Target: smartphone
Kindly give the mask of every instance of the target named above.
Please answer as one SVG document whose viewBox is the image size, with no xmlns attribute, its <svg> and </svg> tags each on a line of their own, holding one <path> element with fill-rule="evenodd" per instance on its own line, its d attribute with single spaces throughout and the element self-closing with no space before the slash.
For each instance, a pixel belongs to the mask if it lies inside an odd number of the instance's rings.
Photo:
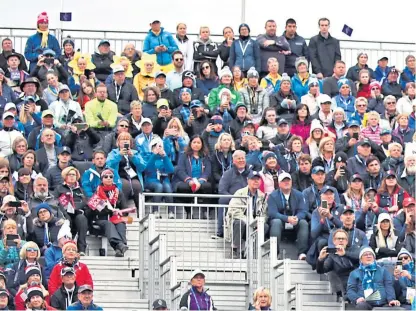
<svg viewBox="0 0 416 311">
<path fill-rule="evenodd" d="M 19 239 L 19 236 L 14 234 L 8 234 L 6 238 L 6 245 L 9 246 L 17 246 L 17 243 L 13 240 L 18 239 Z"/>
<path fill-rule="evenodd" d="M 353 138 L 357 140 L 359 139 L 359 133 L 353 133 Z"/>
<path fill-rule="evenodd" d="M 243 131 L 242 137 L 249 136 L 251 135 L 249 131 L 245 131 L 244 133 Z"/>
<path fill-rule="evenodd" d="M 127 143 L 124 144 L 124 149 L 129 149 L 130 147 L 131 146 Z"/>
<path fill-rule="evenodd" d="M 227 96 L 225 95 L 224 94 L 221 98 L 221 104 L 227 103 Z"/>
<path fill-rule="evenodd" d="M 87 78 L 88 80 L 91 73 L 91 70 L 87 69 L 85 69 L 84 72 L 84 74 Z"/>
<path fill-rule="evenodd" d="M 28 104 L 24 104 L 24 111 L 28 111 L 29 109 L 29 105 Z"/>
<path fill-rule="evenodd" d="M 87 124 L 85 123 L 73 123 L 75 124 L 71 124 L 76 127 L 78 131 L 79 131 L 85 128 Z"/>
<path fill-rule="evenodd" d="M 369 197 L 368 201 L 371 202 L 375 202 L 375 194 L 372 192 L 370 192 L 369 195 Z"/>
<path fill-rule="evenodd" d="M 397 261 L 396 264 L 396 269 L 398 269 L 401 273 L 402 269 L 402 261 Z"/>
<path fill-rule="evenodd" d="M 192 109 L 192 114 L 194 118 L 197 118 L 197 110 L 196 109 Z"/>
<path fill-rule="evenodd" d="M 327 209 L 328 209 L 328 202 L 325 200 L 323 200 L 322 203 L 322 208 Z"/>
<path fill-rule="evenodd" d="M 327 248 L 326 250 L 328 254 L 335 254 L 337 252 L 337 248 Z"/>
<path fill-rule="evenodd" d="M 15 208 L 21 207 L 21 202 L 17 201 L 11 201 L 7 204 L 11 207 L 17 207 Z"/>
</svg>

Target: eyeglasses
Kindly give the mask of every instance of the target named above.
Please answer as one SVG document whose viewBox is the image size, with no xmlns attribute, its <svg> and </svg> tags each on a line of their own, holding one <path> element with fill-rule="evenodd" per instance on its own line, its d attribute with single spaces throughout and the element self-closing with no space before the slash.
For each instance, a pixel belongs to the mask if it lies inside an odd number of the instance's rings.
<svg viewBox="0 0 416 311">
<path fill-rule="evenodd" d="M 373 91 L 376 90 L 380 89 L 376 87 L 370 89 Z"/>
<path fill-rule="evenodd" d="M 364 253 L 362 256 L 364 256 L 371 257 L 369 256 L 373 257 L 374 256 L 373 253 L 369 252 Z"/>
<path fill-rule="evenodd" d="M 183 58 L 177 58 L 175 59 L 173 60 L 175 61 L 183 61 Z"/>
<path fill-rule="evenodd" d="M 202 69 L 209 69 L 211 67 L 209 66 L 203 66 Z"/>
<path fill-rule="evenodd" d="M 114 176 L 112 175 L 104 175 L 103 178 L 106 179 L 113 179 Z"/>
<path fill-rule="evenodd" d="M 37 248 L 27 248 L 26 251 L 29 252 L 37 252 L 40 250 Z"/>
<path fill-rule="evenodd" d="M 128 128 L 129 126 L 128 125 L 124 125 L 120 124 L 119 127 L 124 128 Z"/>
<path fill-rule="evenodd" d="M 67 176 L 69 176 L 76 177 L 77 175 L 73 173 L 71 174 L 67 174 Z"/>
<path fill-rule="evenodd" d="M 363 104 L 361 105 L 356 105 L 356 107 L 366 107 L 368 105 Z"/>
<path fill-rule="evenodd" d="M 40 215 L 42 215 L 49 212 L 48 210 L 41 210 L 37 213 Z"/>
<path fill-rule="evenodd" d="M 348 239 L 344 237 L 343 237 L 336 237 L 335 240 L 340 241 L 344 241 Z"/>
<path fill-rule="evenodd" d="M 388 105 L 395 104 L 397 103 L 395 102 L 387 102 L 386 104 Z"/>
<path fill-rule="evenodd" d="M 408 256 L 404 256 L 400 258 L 398 259 L 400 260 L 409 260 L 409 257 Z"/>
</svg>

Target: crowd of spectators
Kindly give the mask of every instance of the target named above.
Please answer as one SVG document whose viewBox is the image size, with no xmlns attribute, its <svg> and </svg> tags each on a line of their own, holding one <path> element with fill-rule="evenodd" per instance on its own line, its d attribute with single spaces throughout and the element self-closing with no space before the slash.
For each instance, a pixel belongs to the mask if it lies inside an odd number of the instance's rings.
<svg viewBox="0 0 416 311">
<path fill-rule="evenodd" d="M 329 33 L 330 21 L 326 18 L 318 19 L 319 33 L 307 42 L 297 33 L 296 20 L 288 19 L 283 33 L 279 36 L 273 19 L 265 22 L 265 32 L 256 38 L 250 36 L 250 25 L 240 24 L 237 38 L 231 26 L 223 28 L 224 41 L 220 43 L 211 40 L 209 27 L 201 26 L 198 40 L 192 42 L 184 23 L 178 23 L 175 36 L 166 31 L 158 20 L 152 21 L 141 52 L 130 42 L 119 56 L 114 53 L 108 40 L 101 39 L 93 56 L 76 49 L 76 40 L 68 36 L 61 44 L 49 31 L 48 15 L 44 12 L 38 16 L 36 33 L 28 38 L 23 55 L 14 50 L 12 39 L 3 38 L 0 59 L 0 192 L 1 222 L 0 263 L 5 269 L 2 295 L 19 310 L 46 308 L 99 308 L 92 303 L 93 283 L 87 267 L 79 260 L 87 251 L 86 235 L 95 226 L 107 237 L 117 257 L 123 257 L 128 248 L 126 236 L 127 200 L 132 199 L 138 208 L 138 195 L 145 191 L 166 194 L 152 199 L 156 203 L 173 203 L 172 193 L 209 194 L 248 196 L 243 199 L 221 197 L 217 202 L 230 207 L 219 209 L 216 238 L 231 240 L 234 258 L 244 258 L 246 215 L 266 216 L 265 235 L 277 237 L 279 246 L 284 233 L 294 231 L 299 259 L 306 260 L 320 273 L 328 273 L 338 297 L 345 297 L 357 308 L 370 309 L 375 306 L 409 304 L 408 288 L 414 287 L 416 138 L 415 133 L 415 55 L 407 55 L 403 70 L 389 64 L 388 57 L 381 57 L 373 71 L 366 52 L 357 54 L 357 64 L 347 69 L 341 54 L 339 41 Z M 191 278 L 198 284 L 180 303 L 194 311 L 193 300 L 207 304 L 197 310 L 214 307 L 202 289 L 204 274 L 200 271 Z M 187 218 L 210 218 L 209 210 L 195 214 L 187 208 Z M 393 261 L 399 262 L 392 271 L 378 264 L 382 260 Z M 256 309 L 267 307 L 260 292 L 252 307 Z M 163 217 L 156 204 L 151 211 L 158 218 Z M 169 206 L 167 218 L 176 218 L 175 210 Z M 250 199 L 253 210 L 240 209 Z"/>
</svg>

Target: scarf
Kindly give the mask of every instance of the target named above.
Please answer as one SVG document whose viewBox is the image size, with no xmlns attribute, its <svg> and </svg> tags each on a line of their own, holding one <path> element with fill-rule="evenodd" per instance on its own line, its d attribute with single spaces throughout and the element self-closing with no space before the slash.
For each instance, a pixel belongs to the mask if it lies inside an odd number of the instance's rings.
<svg viewBox="0 0 416 311">
<path fill-rule="evenodd" d="M 58 97 L 58 88 L 53 87 L 49 85 L 48 88 L 51 93 L 55 96 Z"/>
<path fill-rule="evenodd" d="M 363 265 L 361 262 L 359 268 L 363 273 L 362 286 L 364 291 L 370 289 L 375 290 L 374 277 L 375 273 L 377 269 L 377 265 L 375 261 L 373 263 L 368 265 Z"/>
<path fill-rule="evenodd" d="M 78 259 L 79 260 L 76 256 L 73 262 L 71 264 L 69 261 L 68 262 L 64 256 L 61 260 L 61 264 L 64 266 L 71 267 L 75 269 L 75 267 L 78 263 Z"/>
<path fill-rule="evenodd" d="M 41 34 L 42 34 L 41 44 L 39 45 L 43 48 L 46 48 L 48 45 L 48 40 L 49 30 L 43 31 L 41 31 L 38 27 L 37 32 Z"/>
<path fill-rule="evenodd" d="M 110 186 L 106 186 L 102 185 L 98 186 L 97 193 L 100 199 L 105 200 L 106 200 L 114 207 L 115 207 L 118 200 L 119 194 L 119 192 L 116 186 L 114 184 Z"/>
<path fill-rule="evenodd" d="M 221 132 L 217 132 L 213 130 L 208 134 L 213 137 L 219 137 L 223 132 L 224 134 L 224 130 L 219 131 Z"/>
</svg>

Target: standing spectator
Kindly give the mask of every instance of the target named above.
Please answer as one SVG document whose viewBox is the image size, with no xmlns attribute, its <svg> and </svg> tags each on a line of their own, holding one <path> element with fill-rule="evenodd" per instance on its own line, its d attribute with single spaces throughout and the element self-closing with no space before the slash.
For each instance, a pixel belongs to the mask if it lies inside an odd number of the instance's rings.
<svg viewBox="0 0 416 311">
<path fill-rule="evenodd" d="M 58 310 L 66 310 L 71 304 L 76 302 L 78 298 L 77 298 L 79 286 L 76 283 L 76 279 L 75 270 L 71 267 L 64 267 L 61 272 L 61 276 L 62 284 L 60 288 L 52 295 L 50 305 Z"/>
<path fill-rule="evenodd" d="M 197 88 L 201 89 L 203 93 L 206 98 L 208 96 L 211 90 L 217 88 L 219 85 L 219 81 L 218 77 L 215 72 L 212 63 L 209 61 L 202 61 L 200 65 L 200 68 L 199 77 L 196 81 L 196 84 Z"/>
<path fill-rule="evenodd" d="M 100 82 L 104 83 L 106 79 L 112 72 L 111 64 L 113 63 L 113 56 L 116 54 L 110 50 L 110 41 L 104 39 L 99 42 L 98 46 L 98 50 L 93 54 L 91 58 L 92 62 L 95 66 L 94 72 L 96 77 Z"/>
<path fill-rule="evenodd" d="M 143 52 L 150 54 L 156 54 L 157 58 L 157 63 L 161 66 L 161 70 L 166 73 L 173 69 L 171 54 L 175 51 L 179 49 L 173 37 L 169 32 L 165 32 L 164 28 L 161 26 L 161 22 L 158 20 L 154 20 L 150 25 L 151 28 L 148 33 L 143 43 Z"/>
<path fill-rule="evenodd" d="M 75 41 L 69 36 L 67 36 L 63 41 L 62 45 L 63 49 L 62 48 L 62 53 L 58 58 L 58 59 L 63 66 L 64 66 L 67 71 L 68 69 L 68 63 L 74 58 L 75 52 Z"/>
<path fill-rule="evenodd" d="M 402 97 L 402 90 L 400 84 L 398 83 L 399 71 L 394 67 L 396 66 L 392 66 L 387 73 L 387 77 L 384 82 L 382 86 L 382 92 L 384 96 L 393 95 L 396 99 L 396 100 Z"/>
<path fill-rule="evenodd" d="M 229 63 L 228 63 L 230 55 L 230 49 L 234 40 L 234 33 L 232 28 L 228 26 L 223 28 L 223 35 L 225 40 L 218 47 L 220 52 L 219 54 L 220 58 L 223 62 L 223 69 L 225 66 L 229 66 Z M 232 68 L 234 67 L 229 67 Z"/>
<path fill-rule="evenodd" d="M 368 70 L 369 74 L 369 80 L 371 80 L 375 78 L 373 69 L 369 68 L 367 64 L 368 60 L 368 54 L 364 52 L 360 52 L 357 57 L 357 63 L 356 65 L 349 68 L 346 77 L 354 82 L 360 81 L 359 80 L 359 75 L 360 71 L 364 69 Z"/>
<path fill-rule="evenodd" d="M 113 72 L 113 77 L 114 83 L 110 84 L 107 88 L 108 95 L 108 99 L 115 103 L 118 108 L 118 112 L 123 115 L 129 114 L 130 110 L 130 105 L 133 100 L 138 100 L 138 94 L 135 88 L 132 83 L 126 82 L 126 77 L 125 72 L 123 66 L 119 65 L 114 67 Z"/>
<path fill-rule="evenodd" d="M 330 24 L 329 19 L 325 18 L 320 18 L 318 22 L 319 27 L 320 31 L 318 35 L 312 37 L 309 43 L 309 49 L 310 57 L 312 65 L 312 71 L 317 75 L 318 79 L 322 79 L 325 77 L 330 77 L 332 74 L 332 69 L 335 64 L 336 60 L 341 60 L 341 54 L 339 42 L 336 38 L 332 37 L 329 32 Z"/>
<path fill-rule="evenodd" d="M 209 296 L 204 288 L 205 282 L 205 274 L 199 269 L 195 269 L 192 273 L 190 282 L 192 286 L 191 289 L 186 292 L 181 298 L 179 308 L 185 308 L 188 310 L 197 310 L 201 311 L 216 310 L 213 302 L 212 297 Z"/>
<path fill-rule="evenodd" d="M 201 26 L 199 32 L 200 38 L 193 43 L 194 53 L 193 52 L 194 65 L 194 72 L 196 73 L 200 72 L 200 68 L 201 62 L 207 60 L 212 62 L 215 74 L 218 70 L 216 65 L 216 61 L 220 51 L 217 44 L 210 39 L 210 31 L 209 27 L 205 26 Z"/>
<path fill-rule="evenodd" d="M 297 34 L 296 29 L 297 31 L 297 26 L 296 22 L 293 18 L 289 18 L 286 22 L 285 31 L 283 33 L 290 46 L 291 54 L 286 55 L 284 71 L 291 77 L 292 77 L 296 74 L 298 66 L 296 66 L 296 62 L 297 58 L 302 57 L 306 59 L 306 67 L 309 67 L 308 63 L 310 59 L 309 58 L 309 50 L 307 45 L 305 39 Z"/>
<path fill-rule="evenodd" d="M 181 69 L 186 70 L 193 70 L 193 55 L 194 51 L 193 46 L 193 41 L 188 38 L 187 33 L 187 25 L 184 23 L 178 23 L 176 29 L 176 34 L 175 38 L 174 38 L 179 50 L 182 54 L 182 58 L 183 56 Z M 176 69 L 174 55 L 179 55 L 175 53 L 172 53 L 172 60 L 174 61 L 175 71 Z M 170 88 L 173 92 L 173 89 L 180 86 L 170 87 Z"/>
<path fill-rule="evenodd" d="M 54 102 L 50 106 L 50 110 L 52 111 L 54 118 L 54 124 L 57 128 L 66 129 L 70 129 L 70 125 L 74 119 L 79 119 L 83 120 L 84 119 L 82 111 L 79 103 L 71 99 L 70 91 L 68 85 L 63 85 L 59 88 L 59 92 L 58 94 L 59 100 Z"/>
<path fill-rule="evenodd" d="M 338 82 L 340 79 L 345 78 L 346 68 L 345 62 L 341 60 L 336 60 L 333 69 L 333 75 L 323 80 L 323 93 L 331 97 L 332 98 L 338 95 L 339 91 Z M 356 86 L 355 84 L 352 80 L 348 79 L 348 84 L 350 85 L 352 96 L 356 97 L 357 93 Z"/>
<path fill-rule="evenodd" d="M 405 60 L 406 66 L 400 76 L 400 82 L 402 90 L 405 90 L 406 88 L 407 83 L 411 82 L 414 83 L 416 82 L 416 65 L 415 56 L 413 55 L 408 55 Z"/>
<path fill-rule="evenodd" d="M 374 72 L 375 76 L 375 79 L 382 85 L 387 77 L 388 71 L 389 73 L 390 68 L 388 65 L 389 58 L 388 60 L 388 58 L 384 56 L 378 60 L 378 65 L 375 70 Z"/>
<path fill-rule="evenodd" d="M 61 54 L 60 44 L 54 35 L 50 34 L 48 28 L 49 24 L 49 20 L 48 16 L 46 12 L 43 12 L 38 15 L 37 20 L 37 32 L 33 35 L 29 37 L 26 43 L 25 50 L 24 54 L 26 59 L 30 62 L 29 71 L 31 72 L 35 67 L 38 61 L 38 57 L 42 54 L 44 50 L 49 49 L 53 50 L 56 56 Z"/>
<path fill-rule="evenodd" d="M 16 52 L 13 47 L 13 43 L 11 39 L 7 37 L 2 40 L 2 51 L 0 54 L 0 68 L 4 70 L 6 72 L 10 66 L 8 63 L 8 60 L 11 55 L 13 55 L 17 57 L 19 61 L 18 64 L 18 70 L 27 72 L 28 71 L 26 63 L 26 60 L 22 54 Z"/>
<path fill-rule="evenodd" d="M 142 52 L 136 49 L 135 45 L 132 43 L 127 43 L 124 48 L 123 52 L 120 55 L 125 57 L 129 60 L 130 64 L 133 69 L 132 74 L 134 76 L 138 74 L 140 70 L 137 65 L 137 62 L 141 60 Z"/>
<path fill-rule="evenodd" d="M 266 20 L 265 27 L 266 33 L 258 36 L 257 39 L 260 48 L 261 66 L 261 71 L 260 76 L 263 77 L 267 75 L 268 69 L 268 60 L 275 57 L 279 65 L 279 74 L 283 74 L 285 67 L 285 56 L 291 54 L 290 46 L 288 42 L 284 36 L 276 36 L 276 22 L 273 20 Z"/>
<path fill-rule="evenodd" d="M 261 66 L 260 49 L 257 41 L 250 37 L 250 27 L 246 24 L 241 24 L 239 27 L 239 38 L 233 41 L 230 49 L 229 64 L 230 67 L 238 66 L 246 76 L 248 71 L 253 66 L 257 71 L 261 71 Z"/>
<path fill-rule="evenodd" d="M 93 303 L 93 290 L 92 286 L 85 284 L 87 285 L 80 286 L 78 290 L 78 301 L 69 306 L 68 306 L 67 310 L 103 310 L 103 308 Z"/>
<path fill-rule="evenodd" d="M 410 82 L 408 83 L 407 83 L 404 89 L 404 91 L 406 95 L 401 98 L 397 101 L 397 112 L 401 113 L 412 114 L 414 111 L 416 105 L 415 82 Z"/>
<path fill-rule="evenodd" d="M 15 129 L 14 125 L 15 123 L 15 115 L 11 112 L 5 112 L 2 116 L 3 124 L 3 128 L 0 132 L 0 156 L 4 157 L 8 157 L 13 153 L 12 146 L 15 139 L 23 136 L 22 133 Z"/>
<path fill-rule="evenodd" d="M 173 92 L 176 88 L 180 88 L 182 85 L 182 75 L 185 70 L 185 66 L 184 64 L 185 58 L 184 54 L 180 51 L 175 51 L 172 53 L 173 67 L 174 67 L 171 71 L 167 73 L 166 77 L 166 81 L 168 88 Z M 191 46 L 192 53 L 190 63 L 191 69 L 187 69 L 186 71 L 192 71 L 193 69 L 193 43 L 189 41 L 187 41 Z"/>
<path fill-rule="evenodd" d="M 8 84 L 15 93 L 16 95 L 20 95 L 21 91 L 20 86 L 22 82 L 26 80 L 29 76 L 29 73 L 23 70 L 19 70 L 21 61 L 18 54 L 11 53 L 13 54 L 7 54 L 6 61 L 7 59 L 6 69 L 4 69 L 0 67 L 5 73 L 5 77 L 8 78 Z M 1 55 L 0 53 L 0 63 L 1 61 L 2 53 Z"/>
<path fill-rule="evenodd" d="M 91 128 L 103 131 L 109 131 L 115 126 L 118 113 L 117 105 L 115 103 L 108 99 L 107 87 L 103 84 L 100 84 L 97 88 L 97 97 L 89 102 L 85 105 L 85 118 L 86 122 Z"/>
</svg>

